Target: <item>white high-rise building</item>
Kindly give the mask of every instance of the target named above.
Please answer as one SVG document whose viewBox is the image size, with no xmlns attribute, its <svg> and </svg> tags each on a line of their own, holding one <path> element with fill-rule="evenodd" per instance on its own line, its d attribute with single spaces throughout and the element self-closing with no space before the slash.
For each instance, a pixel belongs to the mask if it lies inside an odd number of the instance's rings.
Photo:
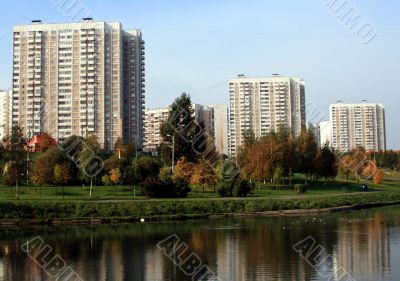
<svg viewBox="0 0 400 281">
<path fill-rule="evenodd" d="M 208 107 L 213 108 L 214 114 L 214 136 L 216 149 L 220 154 L 224 154 L 228 155 L 229 151 L 228 150 L 228 110 L 226 106 L 224 105 L 211 105 Z"/>
<path fill-rule="evenodd" d="M 327 143 L 329 143 L 329 146 L 332 146 L 332 126 L 330 121 L 323 121 L 318 124 L 318 138 L 319 146 L 322 147 Z"/>
<path fill-rule="evenodd" d="M 47 132 L 57 140 L 61 140 L 73 135 L 85 136 L 94 133 L 103 148 L 112 148 L 116 140 L 121 137 L 125 141 L 131 141 L 142 147 L 143 138 L 144 92 L 144 43 L 140 30 L 123 30 L 120 22 L 108 23 L 89 18 L 77 23 L 46 24 L 36 20 L 31 24 L 14 26 L 13 34 L 13 123 L 19 124 L 28 134 Z"/>
<path fill-rule="evenodd" d="M 336 149 L 343 152 L 359 147 L 363 147 L 367 150 L 372 150 L 376 151 L 381 150 L 386 150 L 385 116 L 384 106 L 381 104 L 364 102 L 353 104 L 347 104 L 339 102 L 330 106 L 330 120 L 332 127 L 332 146 Z"/>
<path fill-rule="evenodd" d="M 0 91 L 0 142 L 6 136 L 10 134 L 11 129 L 12 119 L 11 120 L 12 108 L 12 92 L 8 90 L 6 91 Z"/>
<path fill-rule="evenodd" d="M 267 134 L 273 130 L 277 131 L 282 124 L 290 128 L 294 136 L 298 136 L 305 125 L 306 118 L 305 107 L 305 89 L 303 80 L 297 78 L 281 77 L 277 74 L 270 78 L 248 78 L 243 75 L 239 75 L 238 78 L 229 80 L 230 103 L 229 138 L 229 151 L 232 156 L 236 156 L 238 150 L 242 144 L 243 138 L 243 134 L 248 131 L 252 131 L 257 138 Z"/>
<path fill-rule="evenodd" d="M 162 143 L 161 130 L 161 126 L 164 121 L 168 119 L 169 113 L 169 108 L 159 108 L 155 109 L 145 109 L 144 128 L 144 150 L 149 152 L 156 153 L 158 146 Z"/>
</svg>

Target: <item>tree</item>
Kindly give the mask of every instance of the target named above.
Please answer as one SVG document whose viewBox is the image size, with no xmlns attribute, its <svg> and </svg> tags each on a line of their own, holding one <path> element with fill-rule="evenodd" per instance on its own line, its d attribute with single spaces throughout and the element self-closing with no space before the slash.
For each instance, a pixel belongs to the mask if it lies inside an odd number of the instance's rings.
<svg viewBox="0 0 400 281">
<path fill-rule="evenodd" d="M 108 159 L 104 161 L 104 170 L 107 174 L 108 173 L 113 169 L 115 168 L 119 168 L 122 174 L 121 183 L 133 183 L 134 181 L 134 173 L 132 169 L 131 163 L 128 161 L 130 160 L 124 157 L 120 158 L 119 159 L 118 155 L 114 155 Z M 133 159 L 132 164 L 134 161 Z"/>
<path fill-rule="evenodd" d="M 11 182 L 14 182 L 16 187 L 16 196 L 18 199 L 18 190 L 19 184 L 23 176 L 25 169 L 27 169 L 25 156 L 27 143 L 27 139 L 24 137 L 22 129 L 17 125 L 12 127 L 11 135 L 5 137 L 3 143 L 4 148 L 5 152 L 4 158 L 8 161 L 8 167 L 9 171 L 12 171 L 7 174 L 10 178 Z"/>
<path fill-rule="evenodd" d="M 326 185 L 327 178 L 335 177 L 337 174 L 338 169 L 337 166 L 336 156 L 334 152 L 330 147 L 328 142 L 323 145 L 323 147 L 319 150 L 314 162 L 315 170 L 316 175 L 320 177 L 324 177 L 324 184 Z"/>
<path fill-rule="evenodd" d="M 12 130 L 10 135 L 5 137 L 3 141 L 3 143 L 5 150 L 12 154 L 15 153 L 26 152 L 27 140 L 24 136 L 22 129 L 17 125 L 16 125 L 12 127 Z"/>
<path fill-rule="evenodd" d="M 132 163 L 133 173 L 137 181 L 140 182 L 146 179 L 147 178 L 158 178 L 159 176 L 161 166 L 159 162 L 154 158 L 146 156 L 145 156 L 133 160 Z"/>
<path fill-rule="evenodd" d="M 283 171 L 282 167 L 279 166 L 275 168 L 273 176 L 273 181 L 274 189 L 277 182 L 278 183 L 282 181 L 283 175 Z"/>
<path fill-rule="evenodd" d="M 338 165 L 338 171 L 341 176 L 343 181 L 343 176 L 346 176 L 346 179 L 348 182 L 351 171 L 349 164 L 351 161 L 351 156 L 349 155 L 345 155 L 340 158 L 338 158 L 337 163 L 338 161 L 337 167 Z"/>
<path fill-rule="evenodd" d="M 53 146 L 55 146 L 55 141 L 50 135 L 46 133 L 41 133 L 39 137 L 40 137 L 40 142 L 38 146 L 38 151 L 43 152 L 44 152 Z"/>
<path fill-rule="evenodd" d="M 110 179 L 113 184 L 114 182 L 114 185 L 119 184 L 121 180 L 121 172 L 119 168 L 115 168 L 110 171 Z"/>
<path fill-rule="evenodd" d="M 70 174 L 69 172 L 70 168 L 68 164 L 56 164 L 54 167 L 54 182 L 57 184 L 61 184 L 62 188 L 62 193 L 63 199 L 65 194 L 64 191 L 64 184 L 68 183 L 70 180 Z"/>
<path fill-rule="evenodd" d="M 98 174 L 103 167 L 101 162 L 103 161 L 97 156 L 97 154 L 100 148 L 100 144 L 99 144 L 95 135 L 91 135 L 82 141 L 81 148 L 78 154 L 80 177 L 81 180 L 86 181 L 90 181 L 90 191 L 89 195 L 92 195 L 93 182 L 93 178 Z"/>
<path fill-rule="evenodd" d="M 102 181 L 103 185 L 108 186 L 112 184 L 112 182 L 110 178 L 110 175 L 108 174 L 106 174 L 102 176 Z"/>
<path fill-rule="evenodd" d="M 161 126 L 161 136 L 165 144 L 160 147 L 162 160 L 166 163 L 171 162 L 172 149 L 172 145 L 174 145 L 174 149 L 175 159 L 179 159 L 185 156 L 190 162 L 195 162 L 201 153 L 205 151 L 207 144 L 207 139 L 203 124 L 199 124 L 195 121 L 194 112 L 189 94 L 183 93 L 180 97 L 176 99 L 170 107 L 170 111 L 167 119 Z"/>
<path fill-rule="evenodd" d="M 238 150 L 237 156 L 237 160 L 239 164 L 243 167 L 244 167 L 248 160 L 248 155 L 249 150 L 253 148 L 258 142 L 253 131 L 252 130 L 248 130 L 243 133 L 242 138 L 243 138 L 242 143 Z"/>
<path fill-rule="evenodd" d="M 137 147 L 136 146 L 133 142 L 129 140 L 127 143 L 123 143 L 122 138 L 118 138 L 114 146 L 114 156 L 118 158 L 125 158 L 130 159 L 136 156 Z"/>
<path fill-rule="evenodd" d="M 173 173 L 173 178 L 174 180 L 179 179 L 183 179 L 189 182 L 191 177 L 193 173 L 194 168 L 194 164 L 188 161 L 189 160 L 185 157 L 181 157 L 177 162 L 177 163 L 175 166 Z"/>
<path fill-rule="evenodd" d="M 370 160 L 368 160 L 367 155 L 365 149 L 361 148 L 356 148 L 351 151 L 349 155 L 350 157 L 344 159 L 348 162 L 345 163 L 349 168 L 352 174 L 357 178 L 359 182 L 362 175 L 365 169 L 366 165 L 370 163 Z"/>
<path fill-rule="evenodd" d="M 77 177 L 78 173 L 78 169 L 67 156 L 64 151 L 60 149 L 56 146 L 53 146 L 46 151 L 40 154 L 33 162 L 31 174 L 31 179 L 33 183 L 40 186 L 46 184 L 65 184 L 72 181 Z M 58 171 L 55 172 L 57 166 Z"/>
<path fill-rule="evenodd" d="M 205 187 L 209 188 L 211 186 L 215 186 L 215 181 L 216 179 L 214 171 L 212 167 L 202 159 L 201 158 L 194 166 L 193 173 L 191 177 L 190 183 L 195 185 L 199 183 L 202 187 L 203 194 L 205 190 Z"/>
<path fill-rule="evenodd" d="M 307 184 L 307 177 L 314 174 L 314 160 L 317 155 L 317 143 L 315 135 L 313 131 L 309 130 L 303 129 L 299 137 L 297 138 L 296 143 L 297 150 L 296 152 L 298 156 L 297 159 L 298 159 L 297 166 L 297 171 L 305 175 L 305 184 Z"/>
<path fill-rule="evenodd" d="M 382 172 L 379 168 L 378 171 L 377 169 L 373 176 L 373 182 L 376 184 L 381 184 L 383 181 L 384 177 Z"/>
<path fill-rule="evenodd" d="M 71 177 L 69 172 L 70 168 L 68 164 L 55 164 L 54 169 L 54 181 L 56 184 L 60 184 L 62 185 L 67 184 L 70 180 Z"/>
</svg>

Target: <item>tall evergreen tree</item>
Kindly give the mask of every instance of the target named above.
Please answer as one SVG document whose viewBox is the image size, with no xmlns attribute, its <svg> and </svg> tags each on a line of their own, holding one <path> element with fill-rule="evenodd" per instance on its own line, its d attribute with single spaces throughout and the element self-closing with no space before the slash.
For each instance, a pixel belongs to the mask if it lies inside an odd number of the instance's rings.
<svg viewBox="0 0 400 281">
<path fill-rule="evenodd" d="M 327 178 L 334 177 L 337 175 L 338 169 L 337 165 L 336 156 L 333 150 L 330 148 L 329 143 L 325 143 L 323 147 L 319 150 L 314 162 L 315 169 L 315 173 L 317 176 L 324 177 L 324 181 L 325 185 L 326 183 Z"/>
<path fill-rule="evenodd" d="M 203 124 L 199 124 L 195 121 L 194 112 L 190 96 L 185 93 L 183 93 L 180 97 L 176 99 L 170 107 L 169 115 L 166 121 L 161 126 L 161 136 L 164 143 L 160 148 L 161 150 L 161 156 L 165 163 L 169 163 L 171 159 L 173 140 L 174 142 L 174 160 L 176 160 L 185 157 L 191 162 L 195 162 L 205 150 L 207 146 L 207 139 Z"/>
<path fill-rule="evenodd" d="M 305 176 L 305 182 L 307 185 L 307 178 L 313 174 L 314 174 L 314 160 L 317 155 L 317 142 L 316 137 L 313 131 L 304 129 L 301 133 L 296 142 L 297 152 L 297 172 L 303 173 Z"/>
</svg>

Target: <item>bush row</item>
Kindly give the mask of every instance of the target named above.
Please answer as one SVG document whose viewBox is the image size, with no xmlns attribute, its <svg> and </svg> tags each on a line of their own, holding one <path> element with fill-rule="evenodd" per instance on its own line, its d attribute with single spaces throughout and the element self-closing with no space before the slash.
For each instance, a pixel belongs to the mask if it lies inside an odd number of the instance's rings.
<svg viewBox="0 0 400 281">
<path fill-rule="evenodd" d="M 400 201 L 400 192 L 371 193 L 352 195 L 328 196 L 316 198 L 306 198 L 291 200 L 263 199 L 234 199 L 212 200 L 151 200 L 116 202 L 75 202 L 65 203 L 63 202 L 41 203 L 32 202 L 0 203 L 0 219 L 35 219 L 40 220 L 57 219 L 80 218 L 104 218 L 119 217 L 123 218 L 128 217 L 136 218 L 153 216 L 211 214 L 234 213 L 245 213 L 269 211 L 297 209 L 307 209 L 322 208 L 373 203 L 385 203 L 395 201 Z"/>
</svg>

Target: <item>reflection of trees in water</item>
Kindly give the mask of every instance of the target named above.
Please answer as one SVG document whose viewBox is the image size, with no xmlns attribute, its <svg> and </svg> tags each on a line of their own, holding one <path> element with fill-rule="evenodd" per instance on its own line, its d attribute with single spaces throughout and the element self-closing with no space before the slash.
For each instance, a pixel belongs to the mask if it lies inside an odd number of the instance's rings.
<svg viewBox="0 0 400 281">
<path fill-rule="evenodd" d="M 29 280 L 26 274 L 31 273 L 37 276 L 42 276 L 42 280 L 49 280 L 39 268 L 26 258 L 20 249 L 21 243 L 37 235 L 42 235 L 45 241 L 78 272 L 84 275 L 84 280 L 167 280 L 181 281 L 189 279 L 156 247 L 158 242 L 175 232 L 189 247 L 187 254 L 194 252 L 200 256 L 204 264 L 210 266 L 222 280 L 228 281 L 249 280 L 311 280 L 318 276 L 315 271 L 292 250 L 293 245 L 306 237 L 311 236 L 338 260 L 338 265 L 343 266 L 346 271 L 376 276 L 378 280 L 390 271 L 390 256 L 389 227 L 400 226 L 400 217 L 398 209 L 391 208 L 381 213 L 373 210 L 356 212 L 349 215 L 341 214 L 322 218 L 323 222 L 309 218 L 288 218 L 217 220 L 136 224 L 112 226 L 109 225 L 49 228 L 41 228 L 26 230 L 0 230 L 0 280 Z"/>
</svg>

